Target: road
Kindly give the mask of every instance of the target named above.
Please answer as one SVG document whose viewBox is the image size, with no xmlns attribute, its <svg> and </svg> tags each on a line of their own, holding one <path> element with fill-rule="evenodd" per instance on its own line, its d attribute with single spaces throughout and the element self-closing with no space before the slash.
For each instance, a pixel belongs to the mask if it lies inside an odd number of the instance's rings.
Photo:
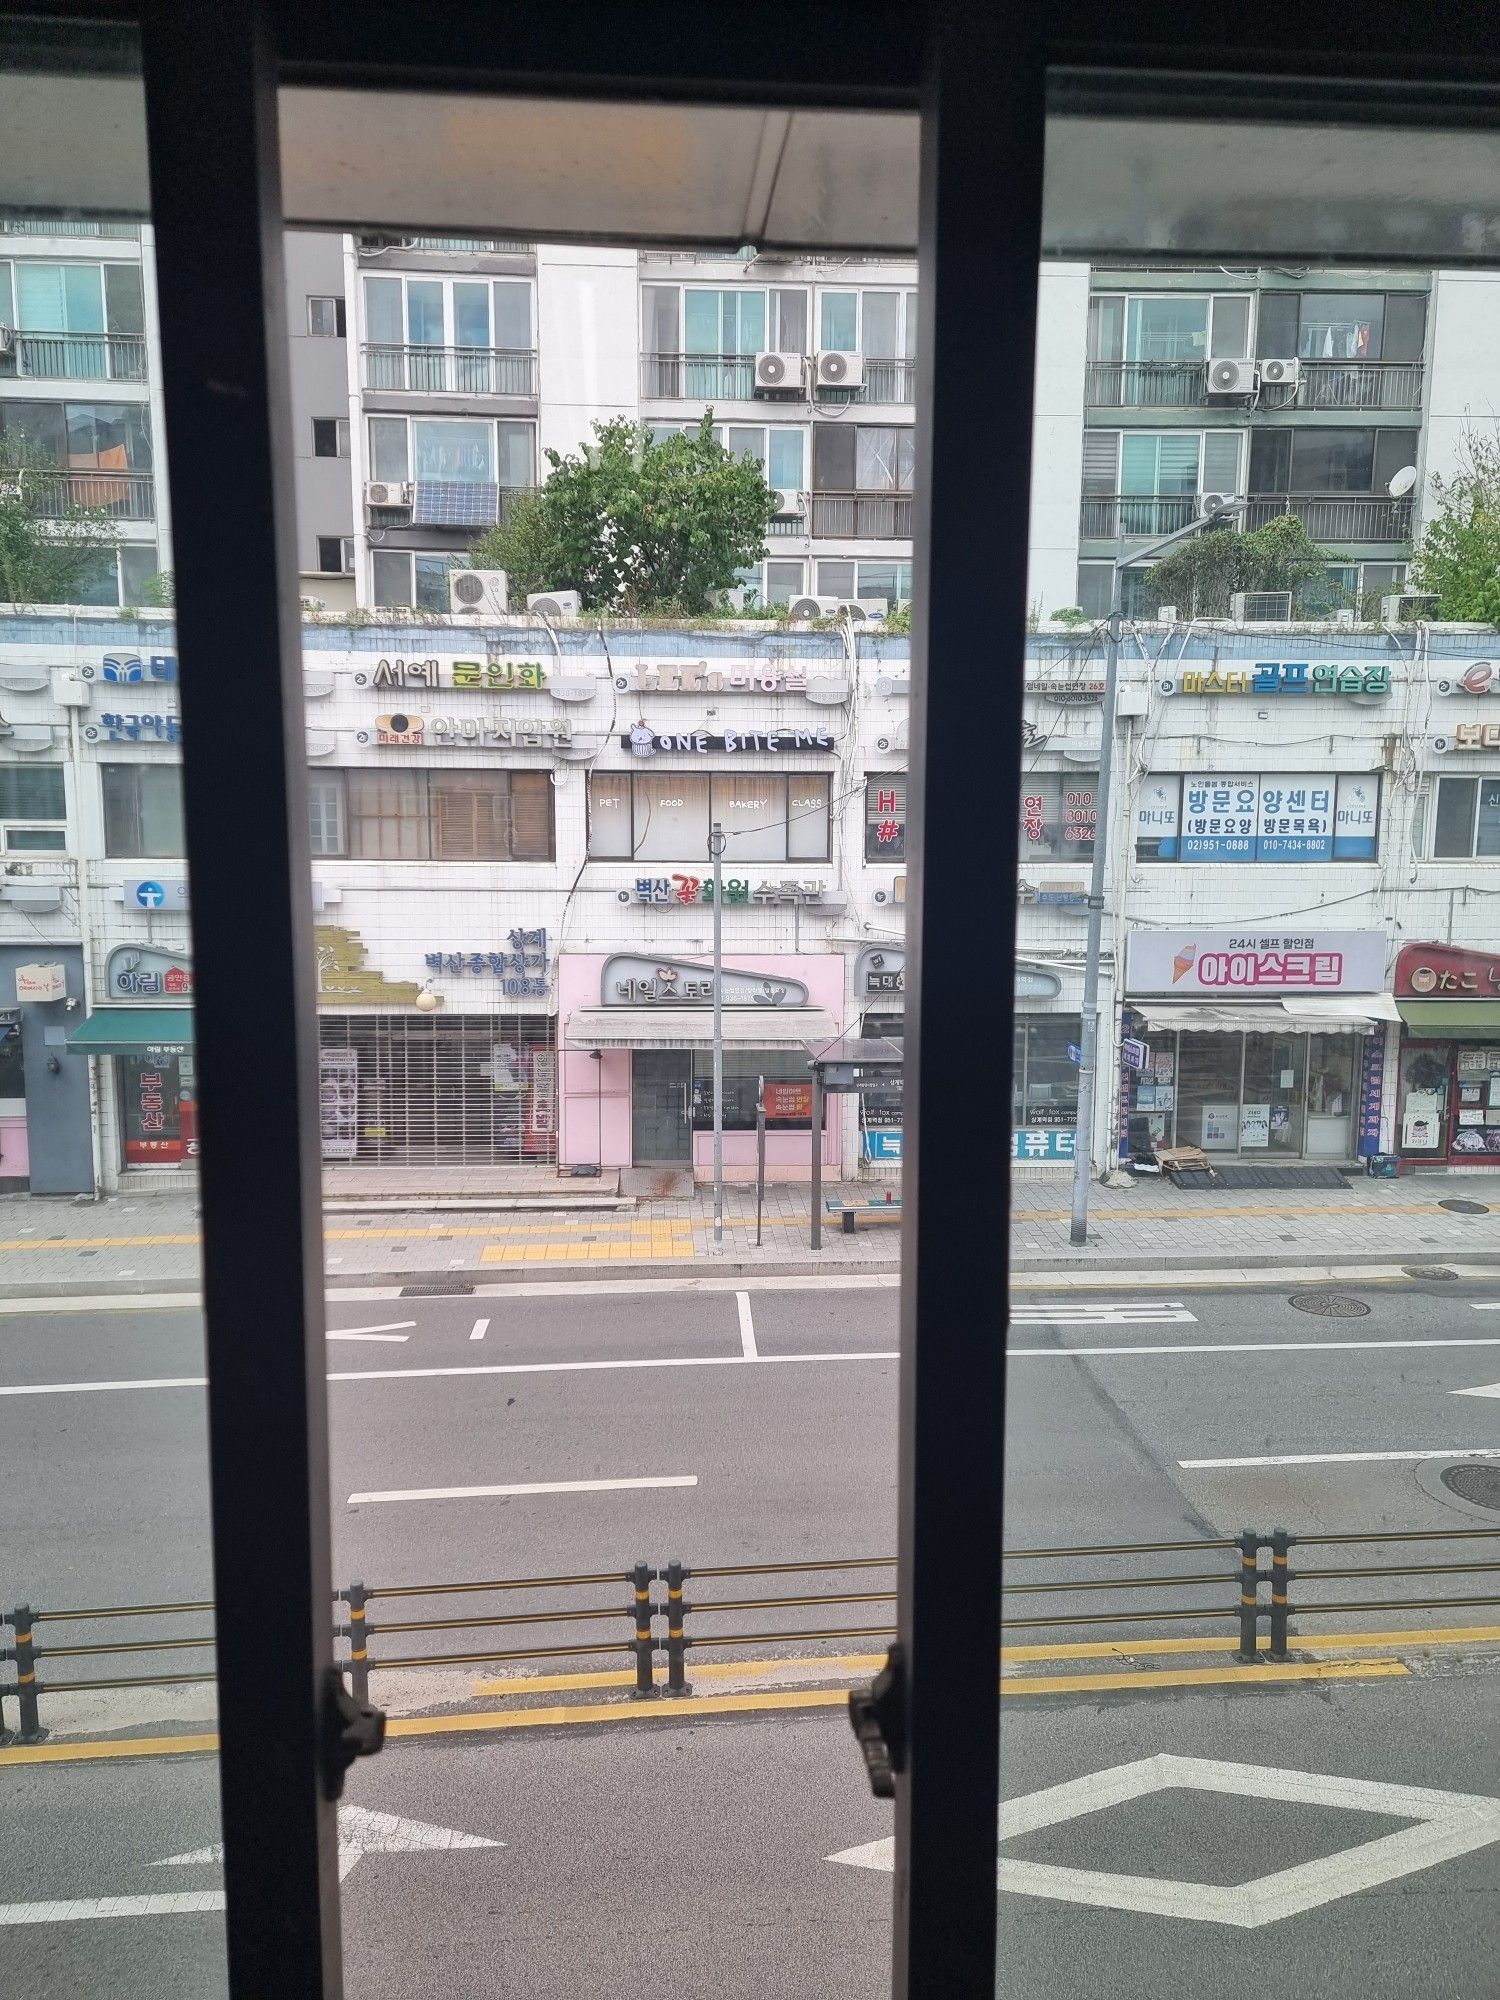
<svg viewBox="0 0 1500 2000">
<path fill-rule="evenodd" d="M 1103 1690 L 1066 1662 L 1050 1692 L 1004 1705 L 1002 1791 L 1012 1802 L 1071 1785 L 1059 1803 L 1015 1806 L 1000 1843 L 1001 1991 L 1047 2000 L 1095 1989 L 1107 1963 L 1110 1995 L 1194 1997 L 1242 1981 L 1254 1990 L 1294 1980 L 1322 1995 L 1488 1997 L 1498 1924 L 1490 1915 L 1500 1803 L 1500 1648 L 1383 1643 L 1354 1678 L 1223 1687 L 1195 1655 L 1186 1675 Z M 336 1573 L 387 1582 L 608 1569 L 676 1554 L 695 1564 L 889 1552 L 893 1535 L 895 1293 L 886 1286 L 729 1289 L 541 1290 L 459 1299 L 339 1300 L 330 1355 Z M 889 1809 L 869 1797 L 837 1707 L 685 1717 L 628 1708 L 595 1723 L 403 1737 L 351 1777 L 350 1802 L 380 1815 L 343 1888 L 351 1991 L 404 1997 L 415 1966 L 433 2000 L 564 1999 L 645 1977 L 691 1995 L 875 2000 L 887 1983 Z M 1304 1533 L 1500 1525 L 1446 1500 L 1430 1453 L 1500 1451 L 1500 1401 L 1461 1392 L 1500 1382 L 1499 1286 L 1347 1287 L 1368 1313 L 1340 1319 L 1295 1310 L 1284 1288 L 1028 1295 L 1011 1337 L 1007 1544 L 1164 1540 L 1284 1523 Z M 201 1363 L 188 1313 L 90 1310 L 0 1317 L 0 1392 L 0 1433 L 0 1518 L 8 1522 L 0 1594 L 80 1602 L 194 1595 L 206 1586 Z M 204 1855 L 214 1839 L 214 1760 L 202 1754 L 0 1768 L 0 1922 L 35 1995 L 208 1996 L 221 1989 L 215 1863 Z M 169 1897 L 149 1915 L 99 1914 L 114 1897 Z M 1377 1611 L 1332 1625 L 1386 1632 L 1415 1620 Z M 1295 1868 L 1290 1888 L 1214 1895 Z M 565 1489 L 431 1498 L 449 1488 Z M 939 1337 L 990 1339 L 993 1329 L 955 1326 Z"/>
</svg>

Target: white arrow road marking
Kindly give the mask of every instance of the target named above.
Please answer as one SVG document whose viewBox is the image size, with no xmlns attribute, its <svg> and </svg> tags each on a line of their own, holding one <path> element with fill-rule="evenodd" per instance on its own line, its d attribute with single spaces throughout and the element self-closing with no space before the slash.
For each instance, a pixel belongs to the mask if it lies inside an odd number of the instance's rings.
<svg viewBox="0 0 1500 2000">
<path fill-rule="evenodd" d="M 365 1852 L 402 1853 L 502 1847 L 506 1843 L 370 1809 L 345 1804 L 338 1808 L 340 1881 L 345 1880 Z M 155 1866 L 223 1865 L 223 1844 L 219 1841 L 210 1846 L 161 1859 Z"/>
<path fill-rule="evenodd" d="M 1160 1754 L 1002 1803 L 997 1826 L 1001 1842 L 1162 1791 L 1182 1789 L 1381 1814 L 1417 1822 L 1397 1832 L 1248 1882 L 1228 1887 L 997 1858 L 998 1889 L 1089 1906 L 1184 1918 L 1249 1930 L 1389 1882 L 1500 1840 L 1500 1799 L 1332 1776 Z M 894 1867 L 894 1840 L 888 1837 L 829 1856 L 830 1861 L 888 1872 Z"/>
<path fill-rule="evenodd" d="M 1449 1392 L 1457 1395 L 1487 1398 L 1500 1398 L 1500 1381 L 1491 1384 L 1460 1389 Z"/>
<path fill-rule="evenodd" d="M 592 1493 L 652 1489 L 695 1487 L 698 1482 L 696 1474 L 650 1477 L 469 1486 L 434 1489 L 403 1489 L 350 1494 L 348 1504 L 496 1497 L 523 1497 L 576 1493 Z"/>
</svg>

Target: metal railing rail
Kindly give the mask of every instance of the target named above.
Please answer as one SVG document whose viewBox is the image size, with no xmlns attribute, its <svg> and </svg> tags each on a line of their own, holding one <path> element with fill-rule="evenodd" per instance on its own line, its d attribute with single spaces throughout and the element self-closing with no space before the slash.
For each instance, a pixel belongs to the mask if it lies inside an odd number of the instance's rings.
<svg viewBox="0 0 1500 2000">
<path fill-rule="evenodd" d="M 855 1641 L 870 1647 L 893 1636 L 893 1621 L 848 1622 L 895 1604 L 895 1589 L 862 1580 L 871 1571 L 894 1571 L 895 1557 L 861 1556 L 799 1561 L 688 1566 L 676 1561 L 582 1574 L 367 1586 L 357 1581 L 333 1593 L 334 1633 L 347 1647 L 346 1667 L 356 1697 L 367 1700 L 372 1673 L 626 1655 L 635 1697 L 691 1695 L 686 1663 L 692 1650 Z M 1500 1543 L 1499 1527 L 1307 1535 L 1245 1529 L 1238 1536 L 1038 1547 L 1003 1552 L 1002 1597 L 1043 1601 L 1025 1615 L 1004 1617 L 1005 1633 L 1216 1623 L 1233 1625 L 1240 1664 L 1288 1660 L 1292 1618 L 1500 1608 L 1500 1593 L 1321 1598 L 1320 1585 L 1500 1575 L 1500 1553 L 1460 1547 L 1435 1563 L 1410 1560 L 1401 1551 L 1423 1544 Z M 17 1701 L 21 1743 L 42 1741 L 41 1700 L 71 1693 L 209 1683 L 215 1667 L 207 1660 L 194 1671 L 110 1672 L 52 1680 L 46 1662 L 132 1662 L 147 1656 L 214 1650 L 212 1635 L 125 1632 L 90 1643 L 62 1630 L 56 1643 L 41 1643 L 37 1628 L 135 1621 L 210 1615 L 212 1601 L 199 1601 L 50 1609 L 20 1605 L 0 1618 L 0 1665 L 12 1668 L 11 1679 L 0 1678 L 0 1741 L 5 1741 L 5 1702 Z M 399 1602 L 585 1590 L 614 1592 L 611 1601 L 457 1613 L 441 1604 L 416 1617 L 371 1618 L 372 1606 Z M 1148 1602 L 1084 1609 L 1077 1600 L 1111 1592 L 1129 1595 L 1215 1591 L 1217 1602 L 1170 1605 Z M 1388 1558 L 1292 1568 L 1292 1549 L 1389 1549 Z M 1234 1556 L 1221 1567 L 1165 1571 L 1141 1565 L 1145 1555 L 1202 1555 L 1211 1550 Z M 383 1651 L 377 1641 L 405 1648 L 413 1634 L 473 1634 L 467 1650 Z M 1006 1566 L 1090 1564 L 1091 1574 L 1006 1577 Z M 726 1584 L 730 1594 L 687 1598 L 688 1581 Z M 762 1595 L 743 1591 L 749 1579 L 789 1580 L 790 1587 Z M 623 1623 L 625 1631 L 597 1640 L 567 1629 Z M 779 1613 L 824 1613 L 807 1622 L 783 1622 Z M 548 1639 L 546 1644 L 505 1644 L 511 1634 Z M 820 1589 L 820 1578 L 857 1586 Z M 748 1622 L 717 1630 L 721 1617 Z"/>
<path fill-rule="evenodd" d="M 1357 542 L 1406 543 L 1411 539 L 1412 499 L 1375 495 L 1268 493 L 1251 495 L 1242 522 L 1251 531 L 1287 514 L 1300 518 L 1312 539 L 1323 543 Z M 1187 493 L 1159 495 L 1085 494 L 1080 501 L 1080 536 L 1097 540 L 1127 540 L 1169 534 L 1190 524 L 1198 515 L 1199 495 Z"/>
<path fill-rule="evenodd" d="M 367 390 L 421 393 L 490 394 L 505 397 L 531 398 L 537 394 L 537 351 L 533 348 L 511 348 L 459 345 L 365 343 L 361 347 L 363 385 Z"/>
<path fill-rule="evenodd" d="M 60 331 L 17 331 L 8 351 L 0 352 L 0 373 L 13 378 L 54 379 L 93 379 L 145 382 L 147 371 L 146 344 L 143 335 L 112 333 L 72 333 Z"/>
</svg>

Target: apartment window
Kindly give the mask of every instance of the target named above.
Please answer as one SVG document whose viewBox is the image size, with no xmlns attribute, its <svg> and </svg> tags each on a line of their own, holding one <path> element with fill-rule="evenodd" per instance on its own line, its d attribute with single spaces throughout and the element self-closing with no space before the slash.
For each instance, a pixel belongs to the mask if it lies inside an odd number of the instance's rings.
<svg viewBox="0 0 1500 2000">
<path fill-rule="evenodd" d="M 1140 781 L 1135 808 L 1135 857 L 1138 863 L 1164 862 L 1280 864 L 1375 861 L 1377 853 L 1381 777 L 1373 773 L 1274 772 L 1248 775 L 1196 774 L 1148 775 Z"/>
<path fill-rule="evenodd" d="M 754 461 L 759 465 L 772 488 L 794 495 L 806 489 L 806 431 L 801 428 L 731 425 L 723 429 L 721 441 L 733 456 Z M 714 432 L 718 439 L 720 426 Z"/>
<path fill-rule="evenodd" d="M 916 354 L 917 292 L 909 290 L 826 290 L 819 294 L 819 350 L 857 352 L 871 359 L 910 359 Z"/>
<path fill-rule="evenodd" d="M 368 420 L 372 478 L 399 483 L 408 480 L 498 485 L 503 491 L 531 488 L 535 477 L 535 425 L 525 419 L 372 417 Z"/>
<path fill-rule="evenodd" d="M 365 338 L 372 343 L 393 347 L 450 347 L 466 350 L 529 351 L 534 347 L 532 285 L 527 279 L 493 280 L 404 276 L 377 276 L 364 279 Z M 451 386 L 509 390 L 509 381 L 459 381 Z M 447 387 L 446 378 L 425 382 L 411 377 L 409 387 Z M 371 386 L 401 386 L 381 381 Z"/>
<path fill-rule="evenodd" d="M 1051 859 L 1067 861 L 1089 859 L 1093 854 L 1098 773 L 1034 772 L 1025 773 L 1022 791 L 1020 825 L 1020 853 L 1022 864 Z"/>
<path fill-rule="evenodd" d="M 726 831 L 725 865 L 791 860 L 826 861 L 831 858 L 831 782 L 826 774 L 594 772 L 589 785 L 589 858 L 701 864 L 706 858 L 710 825 L 717 819 Z"/>
<path fill-rule="evenodd" d="M 1383 429 L 1312 427 L 1286 428 L 1259 429 L 1252 434 L 1248 490 L 1252 493 L 1384 493 L 1393 473 L 1417 461 L 1418 433 L 1413 429 Z"/>
<path fill-rule="evenodd" d="M 348 420 L 340 418 L 313 418 L 312 423 L 314 456 L 328 458 L 348 458 L 350 454 L 350 433 Z"/>
<path fill-rule="evenodd" d="M 309 773 L 308 789 L 310 850 L 314 857 L 338 857 L 346 853 L 345 840 L 344 790 L 341 774 Z"/>
<path fill-rule="evenodd" d="M 68 264 L 25 261 L 14 265 L 14 319 L 10 315 L 9 265 L 0 277 L 0 313 L 5 313 L 4 323 L 17 326 L 21 331 L 42 334 L 96 335 L 107 333 L 138 335 L 144 330 L 140 267 L 132 264 Z M 101 357 L 100 373 L 107 372 Z"/>
<path fill-rule="evenodd" d="M 758 290 L 711 290 L 688 287 L 683 290 L 683 352 L 690 355 L 752 355 L 766 346 L 766 293 Z"/>
<path fill-rule="evenodd" d="M 551 860 L 554 851 L 553 786 L 548 770 L 492 770 L 343 771 L 348 856 L 357 859 L 489 861 L 494 860 Z"/>
<path fill-rule="evenodd" d="M 899 862 L 905 860 L 906 809 L 906 773 L 882 773 L 867 777 L 865 792 L 865 858 L 867 862 Z"/>
<path fill-rule="evenodd" d="M 105 852 L 109 857 L 176 858 L 185 854 L 182 806 L 181 773 L 179 765 L 133 764 L 101 766 Z"/>
<path fill-rule="evenodd" d="M 813 488 L 819 491 L 911 491 L 914 471 L 914 430 L 908 426 L 881 426 L 820 423 L 813 425 Z"/>
<path fill-rule="evenodd" d="M 383 608 L 410 608 L 446 612 L 450 610 L 449 575 L 456 558 L 445 552 L 426 553 L 398 550 L 376 549 L 372 554 L 372 578 L 374 605 Z"/>
<path fill-rule="evenodd" d="M 1092 619 L 1101 619 L 1109 616 L 1113 576 L 1113 563 L 1084 561 L 1079 563 L 1077 574 L 1076 605 Z"/>
<path fill-rule="evenodd" d="M 856 562 L 850 559 L 820 559 L 817 565 L 818 594 L 843 599 L 885 599 L 890 607 L 910 599 L 912 586 L 912 564 L 908 562 Z"/>
<path fill-rule="evenodd" d="M 816 565 L 817 595 L 845 600 L 856 596 L 856 563 L 850 559 L 820 559 Z"/>
<path fill-rule="evenodd" d="M 348 574 L 354 571 L 353 537 L 327 536 L 318 536 L 316 540 L 318 569 L 321 574 Z"/>
<path fill-rule="evenodd" d="M 346 319 L 345 302 L 342 296 L 307 296 L 308 332 L 310 336 L 324 338 L 346 338 Z"/>
<path fill-rule="evenodd" d="M 1500 778 L 1460 776 L 1439 778 L 1437 786 L 1437 802 L 1432 852 L 1434 858 L 1500 858 Z"/>
<path fill-rule="evenodd" d="M 0 435 L 24 440 L 52 465 L 72 470 L 151 471 L 152 452 L 148 410 L 141 404 L 75 403 L 11 400 L 0 402 Z M 84 504 L 108 504 L 113 497 L 101 481 L 101 497 L 82 496 Z"/>
<path fill-rule="evenodd" d="M 808 325 L 809 319 L 809 298 L 805 289 L 777 288 L 769 292 L 770 322 L 770 346 L 776 351 L 801 354 L 809 353 Z"/>
<path fill-rule="evenodd" d="M 1427 299 L 1424 294 L 1407 292 L 1387 294 L 1266 292 L 1261 295 L 1257 352 L 1261 357 L 1298 357 L 1307 360 L 1421 361 L 1425 342 Z"/>
<path fill-rule="evenodd" d="M 647 285 L 642 287 L 642 349 L 649 354 L 672 354 L 679 351 L 681 305 L 679 288 L 675 286 Z"/>
<path fill-rule="evenodd" d="M 802 561 L 773 559 L 736 571 L 736 585 L 744 593 L 745 608 L 784 608 L 806 591 L 806 567 Z"/>
<path fill-rule="evenodd" d="M 0 766 L 0 825 L 3 829 L 4 851 L 11 853 L 64 850 L 66 843 L 65 819 L 66 815 L 64 772 L 60 764 Z"/>
</svg>

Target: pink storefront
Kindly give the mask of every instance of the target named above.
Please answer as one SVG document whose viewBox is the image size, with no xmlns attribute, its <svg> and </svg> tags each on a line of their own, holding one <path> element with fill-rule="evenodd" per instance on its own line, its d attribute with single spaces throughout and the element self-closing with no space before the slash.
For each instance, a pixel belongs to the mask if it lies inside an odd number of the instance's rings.
<svg viewBox="0 0 1500 2000">
<path fill-rule="evenodd" d="M 626 951 L 610 954 L 564 954 L 559 957 L 560 1163 L 691 1168 L 700 1181 L 712 1176 L 712 964 L 701 957 Z M 748 1181 L 755 1177 L 757 1087 L 766 1080 L 767 1176 L 779 1180 L 809 1180 L 811 1173 L 810 1085 L 806 1049 L 830 1041 L 840 1029 L 845 979 L 844 959 L 838 953 L 779 955 L 726 954 L 723 974 L 725 1171 L 727 1178 Z M 841 1167 L 837 1100 L 828 1109 L 822 1141 L 824 1172 L 836 1175 Z"/>
</svg>

